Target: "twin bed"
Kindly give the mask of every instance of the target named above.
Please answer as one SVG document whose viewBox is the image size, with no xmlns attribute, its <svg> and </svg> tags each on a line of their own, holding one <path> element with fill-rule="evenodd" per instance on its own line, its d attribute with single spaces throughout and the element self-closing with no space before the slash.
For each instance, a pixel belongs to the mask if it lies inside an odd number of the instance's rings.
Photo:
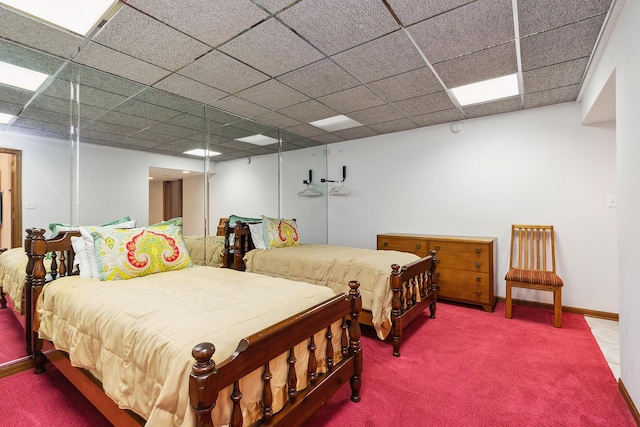
<svg viewBox="0 0 640 427">
<path fill-rule="evenodd" d="M 28 236 L 25 247 L 29 260 L 26 274 L 27 316 L 33 316 L 33 350 L 38 372 L 43 371 L 46 358 L 41 351 L 43 339 L 51 340 L 58 351 L 46 356 L 83 391 L 95 397 L 95 390 L 83 390 L 87 375 L 92 374 L 89 388 L 98 381 L 102 390 L 94 404 L 117 425 L 146 421 L 150 425 L 250 425 L 257 422 L 285 425 L 302 425 L 345 381 L 351 384 L 351 400 L 359 402 L 362 365 L 359 322 L 361 303 L 357 282 L 351 281 L 347 294 L 336 295 L 330 289 L 281 279 L 204 266 L 193 266 L 122 280 L 104 280 L 81 277 L 73 261 L 77 254 L 70 243 L 77 233 L 68 232 L 47 240 L 43 230 L 35 229 Z M 130 247 L 140 236 L 132 237 L 125 245 L 129 262 L 140 261 L 150 251 L 138 251 Z M 176 249 L 181 247 L 168 238 L 170 250 L 163 253 L 164 258 L 179 259 Z M 52 255 L 50 269 L 43 262 L 48 253 Z M 159 232 L 150 228 L 147 233 L 157 240 Z M 104 258 L 100 265 L 106 272 L 109 260 Z M 114 403 L 130 412 L 114 410 Z"/>
<path fill-rule="evenodd" d="M 263 220 L 276 236 L 268 237 L 268 233 L 254 227 L 260 223 L 237 221 L 232 225 L 227 220 L 225 232 L 226 239 L 223 257 L 227 266 L 237 270 L 269 275 L 329 287 L 337 293 L 345 291 L 348 281 L 355 278 L 359 281 L 363 304 L 363 311 L 359 318 L 361 323 L 373 326 L 379 338 L 384 340 L 390 335 L 394 356 L 400 356 L 402 330 L 428 307 L 431 318 L 435 317 L 437 294 L 435 279 L 436 260 L 434 252 L 423 258 L 406 252 L 374 250 L 330 245 L 299 244 L 295 220 L 285 220 L 271 219 L 263 216 Z M 269 249 L 259 249 L 255 246 L 267 246 L 265 240 L 281 239 Z M 254 241 L 262 238 L 262 242 L 257 245 Z"/>
</svg>

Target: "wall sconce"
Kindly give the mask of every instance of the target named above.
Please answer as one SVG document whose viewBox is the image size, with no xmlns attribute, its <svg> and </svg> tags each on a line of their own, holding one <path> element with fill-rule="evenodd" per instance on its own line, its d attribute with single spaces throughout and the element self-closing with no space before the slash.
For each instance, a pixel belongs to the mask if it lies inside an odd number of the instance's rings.
<svg viewBox="0 0 640 427">
<path fill-rule="evenodd" d="M 344 195 L 348 194 L 348 191 L 342 185 L 346 178 L 346 166 L 343 166 L 342 180 L 337 180 L 321 179 L 321 182 L 329 182 L 334 183 L 334 185 L 332 189 L 327 193 L 330 195 Z"/>
<path fill-rule="evenodd" d="M 312 170 L 309 170 L 309 178 L 308 180 L 304 180 L 303 183 L 307 186 L 304 190 L 297 193 L 298 197 L 315 197 L 320 196 L 323 194 L 311 187 L 312 181 Z"/>
</svg>

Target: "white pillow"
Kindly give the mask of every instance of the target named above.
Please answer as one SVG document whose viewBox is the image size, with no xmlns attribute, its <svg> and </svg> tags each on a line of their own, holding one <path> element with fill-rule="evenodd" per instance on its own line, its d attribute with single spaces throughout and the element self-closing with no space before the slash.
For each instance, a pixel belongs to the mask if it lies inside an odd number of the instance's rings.
<svg viewBox="0 0 640 427">
<path fill-rule="evenodd" d="M 94 238 L 91 234 L 94 227 L 81 227 L 80 230 L 81 235 L 84 242 L 85 250 L 86 255 L 87 253 L 87 261 L 89 265 L 90 277 L 99 278 L 99 271 L 97 259 L 95 252 Z"/>
<path fill-rule="evenodd" d="M 249 227 L 251 235 L 254 245 L 256 249 L 266 249 L 263 233 L 263 226 L 262 221 L 258 223 L 249 223 Z"/>
<path fill-rule="evenodd" d="M 71 237 L 71 243 L 73 248 L 76 255 L 74 261 L 74 265 L 78 264 L 80 268 L 80 278 L 91 278 L 92 274 L 91 267 L 86 249 L 85 242 L 83 237 L 77 237 L 73 236 L 75 237 Z"/>
</svg>

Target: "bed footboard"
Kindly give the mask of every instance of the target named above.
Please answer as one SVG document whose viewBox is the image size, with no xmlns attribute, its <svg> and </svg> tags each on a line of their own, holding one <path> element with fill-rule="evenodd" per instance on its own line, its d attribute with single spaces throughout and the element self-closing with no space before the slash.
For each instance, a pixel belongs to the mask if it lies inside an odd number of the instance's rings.
<svg viewBox="0 0 640 427">
<path fill-rule="evenodd" d="M 362 355 L 358 317 L 361 309 L 361 298 L 358 290 L 359 282 L 351 281 L 349 295 L 340 295 L 303 313 L 297 315 L 242 340 L 234 354 L 218 366 L 211 360 L 216 348 L 210 343 L 203 343 L 194 347 L 192 354 L 196 360 L 190 378 L 190 397 L 192 406 L 197 416 L 197 426 L 207 427 L 212 426 L 211 413 L 215 406 L 219 391 L 233 384 L 231 398 L 233 407 L 230 425 L 236 427 L 243 425 L 240 403 L 242 396 L 239 379 L 256 369 L 263 367 L 262 382 L 262 420 L 265 424 L 293 426 L 302 425 L 348 378 L 351 386 L 351 401 L 360 402 Z M 281 411 L 275 414 L 271 405 L 273 398 L 270 383 L 269 361 L 285 352 L 289 352 L 288 360 L 287 401 Z M 313 334 L 326 329 L 327 343 L 331 343 L 331 324 L 342 319 L 341 360 L 334 363 L 332 346 L 327 346 L 324 372 L 317 367 Z M 293 347 L 302 342 L 308 343 L 309 357 L 307 361 L 309 385 L 300 391 L 296 389 L 297 380 L 295 366 L 297 361 L 293 353 Z"/>
<path fill-rule="evenodd" d="M 435 250 L 430 255 L 402 267 L 396 264 L 392 265 L 392 271 L 390 279 L 390 285 L 393 293 L 391 317 L 392 325 L 390 333 L 393 347 L 393 355 L 399 358 L 402 331 L 404 327 L 424 311 L 428 304 L 430 311 L 430 317 L 434 319 L 436 310 L 437 292 L 435 278 L 435 271 L 437 262 Z"/>
</svg>

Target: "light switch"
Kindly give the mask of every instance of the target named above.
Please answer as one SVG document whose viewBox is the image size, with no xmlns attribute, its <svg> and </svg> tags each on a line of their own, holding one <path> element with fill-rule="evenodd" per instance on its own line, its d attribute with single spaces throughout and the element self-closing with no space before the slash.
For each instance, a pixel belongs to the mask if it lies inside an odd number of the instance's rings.
<svg viewBox="0 0 640 427">
<path fill-rule="evenodd" d="M 36 202 L 34 201 L 25 201 L 25 208 L 28 209 L 36 209 Z"/>
</svg>

